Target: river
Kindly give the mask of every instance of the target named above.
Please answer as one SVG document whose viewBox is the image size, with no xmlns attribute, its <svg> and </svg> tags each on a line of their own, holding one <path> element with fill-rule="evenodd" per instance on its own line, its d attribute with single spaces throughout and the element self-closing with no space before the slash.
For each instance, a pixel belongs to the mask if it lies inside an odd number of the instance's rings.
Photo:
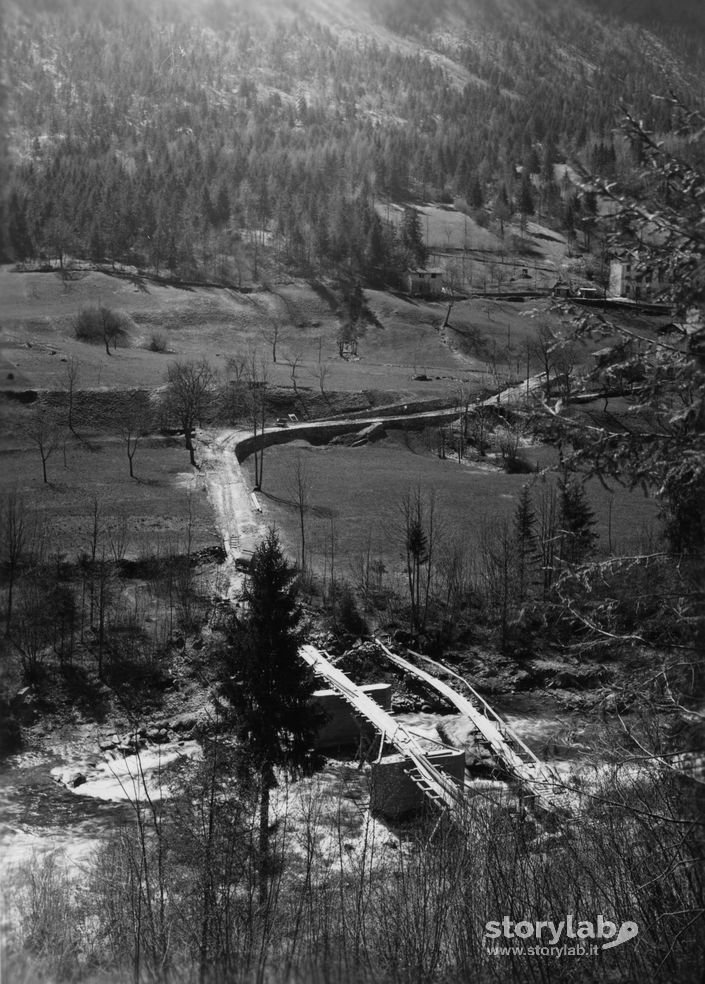
<svg viewBox="0 0 705 984">
<path fill-rule="evenodd" d="M 133 756 L 98 752 L 97 743 L 92 750 L 83 728 L 75 745 L 66 738 L 50 749 L 32 743 L 31 731 L 26 749 L 5 759 L 0 765 L 0 874 L 26 863 L 41 852 L 59 852 L 72 864 L 80 865 L 112 831 L 135 816 L 130 802 L 145 777 L 151 795 L 164 795 L 163 768 L 182 757 L 195 758 L 199 749 L 194 741 L 182 741 L 141 752 L 139 761 Z M 590 749 L 582 740 L 590 722 L 582 715 L 545 710 L 545 700 L 529 694 L 507 697 L 500 708 L 506 721 L 538 756 L 566 772 L 586 764 Z M 396 715 L 407 728 L 438 739 L 437 726 L 442 723 L 454 744 L 463 744 L 469 725 L 460 715 L 416 712 Z M 86 780 L 74 790 L 57 781 L 62 773 L 85 775 Z M 479 789 L 487 780 L 477 779 Z"/>
</svg>

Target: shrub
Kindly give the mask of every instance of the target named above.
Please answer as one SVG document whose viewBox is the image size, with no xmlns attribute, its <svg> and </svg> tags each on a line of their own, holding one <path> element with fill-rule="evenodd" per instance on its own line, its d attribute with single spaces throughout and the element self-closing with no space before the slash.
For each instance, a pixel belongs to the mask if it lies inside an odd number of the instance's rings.
<svg viewBox="0 0 705 984">
<path fill-rule="evenodd" d="M 165 335 L 159 331 L 152 334 L 149 345 L 149 350 L 153 352 L 163 353 L 167 352 L 167 340 Z"/>
<path fill-rule="evenodd" d="M 4 698 L 0 698 L 0 755 L 10 754 L 19 750 L 22 745 L 22 741 L 20 725 L 8 701 Z"/>
<path fill-rule="evenodd" d="M 353 635 L 363 635 L 367 633 L 367 626 L 364 619 L 359 611 L 354 591 L 348 583 L 344 581 L 339 584 L 337 596 L 335 600 L 335 617 L 339 628 Z"/>
<path fill-rule="evenodd" d="M 480 208 L 473 211 L 472 216 L 477 225 L 485 229 L 489 228 L 490 222 L 490 216 L 484 209 Z"/>
</svg>

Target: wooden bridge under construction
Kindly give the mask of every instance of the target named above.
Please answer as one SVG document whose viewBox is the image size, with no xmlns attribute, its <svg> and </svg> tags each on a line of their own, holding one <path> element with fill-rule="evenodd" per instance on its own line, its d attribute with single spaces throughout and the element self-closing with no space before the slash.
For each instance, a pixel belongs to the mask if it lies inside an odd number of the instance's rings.
<svg viewBox="0 0 705 984">
<path fill-rule="evenodd" d="M 460 751 L 438 743 L 437 751 L 429 751 L 428 742 L 417 736 L 370 696 L 370 687 L 364 688 L 354 683 L 321 652 L 310 644 L 300 647 L 300 655 L 323 682 L 346 702 L 355 718 L 373 728 L 379 738 L 380 758 L 385 745 L 393 747 L 400 757 L 403 772 L 428 800 L 454 820 L 461 821 L 467 806 L 464 777 L 464 754 L 459 775 L 451 776 L 443 757 Z M 480 741 L 486 745 L 507 776 L 515 781 L 524 800 L 543 810 L 552 812 L 562 808 L 560 801 L 561 788 L 556 771 L 540 760 L 513 730 L 464 679 L 443 665 L 417 653 L 409 653 L 417 660 L 453 679 L 458 689 L 392 651 L 379 640 L 374 639 L 378 649 L 394 666 L 426 684 L 457 709 Z"/>
</svg>

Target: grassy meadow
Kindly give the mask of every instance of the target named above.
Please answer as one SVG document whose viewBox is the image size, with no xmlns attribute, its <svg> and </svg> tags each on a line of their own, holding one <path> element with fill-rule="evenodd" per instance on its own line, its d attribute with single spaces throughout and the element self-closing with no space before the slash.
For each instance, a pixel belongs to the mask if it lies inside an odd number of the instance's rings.
<svg viewBox="0 0 705 984">
<path fill-rule="evenodd" d="M 260 496 L 266 519 L 276 525 L 294 556 L 300 551 L 300 522 L 296 476 L 300 461 L 306 487 L 305 526 L 309 557 L 318 572 L 330 571 L 332 545 L 334 565 L 341 575 L 347 578 L 370 547 L 372 557 L 381 559 L 389 573 L 404 574 L 405 564 L 400 504 L 406 493 L 418 487 L 425 493 L 435 493 L 442 547 L 445 551 L 461 542 L 471 556 L 485 531 L 499 520 L 511 520 L 523 485 L 530 482 L 535 509 L 555 479 L 555 474 L 543 471 L 557 461 L 552 449 L 539 446 L 522 448 L 521 457 L 540 469 L 541 473 L 509 474 L 490 461 L 458 461 L 455 455 L 442 460 L 429 448 L 428 435 L 391 430 L 383 441 L 356 448 L 341 446 L 314 447 L 303 441 L 269 448 L 265 454 L 263 491 Z M 632 493 L 616 487 L 611 494 L 596 479 L 587 483 L 588 496 L 595 514 L 599 552 L 633 550 L 646 541 L 656 518 L 656 503 L 639 491 Z M 242 466 L 252 471 L 250 458 Z"/>
</svg>

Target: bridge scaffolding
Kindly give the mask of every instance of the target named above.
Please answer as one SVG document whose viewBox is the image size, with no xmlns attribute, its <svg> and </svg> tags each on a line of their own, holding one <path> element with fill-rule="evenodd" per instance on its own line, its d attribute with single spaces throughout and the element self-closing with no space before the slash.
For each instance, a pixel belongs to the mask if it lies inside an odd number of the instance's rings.
<svg viewBox="0 0 705 984">
<path fill-rule="evenodd" d="M 403 670 L 421 680 L 441 694 L 465 716 L 509 774 L 515 777 L 522 787 L 547 809 L 555 810 L 558 805 L 553 797 L 562 792 L 556 771 L 538 758 L 535 754 L 471 685 L 455 672 L 427 656 L 409 651 L 415 658 L 420 659 L 450 675 L 467 689 L 471 697 L 464 696 L 436 677 L 393 652 L 379 640 L 375 639 L 376 643 L 389 660 Z"/>
<path fill-rule="evenodd" d="M 299 650 L 299 654 L 317 675 L 321 677 L 350 704 L 354 712 L 366 718 L 378 731 L 382 737 L 382 742 L 388 742 L 411 763 L 407 774 L 428 799 L 450 815 L 453 820 L 461 822 L 465 814 L 466 802 L 463 789 L 430 761 L 427 753 L 418 740 L 386 711 L 369 697 L 340 670 L 332 665 L 321 652 L 311 645 L 302 645 Z"/>
</svg>

